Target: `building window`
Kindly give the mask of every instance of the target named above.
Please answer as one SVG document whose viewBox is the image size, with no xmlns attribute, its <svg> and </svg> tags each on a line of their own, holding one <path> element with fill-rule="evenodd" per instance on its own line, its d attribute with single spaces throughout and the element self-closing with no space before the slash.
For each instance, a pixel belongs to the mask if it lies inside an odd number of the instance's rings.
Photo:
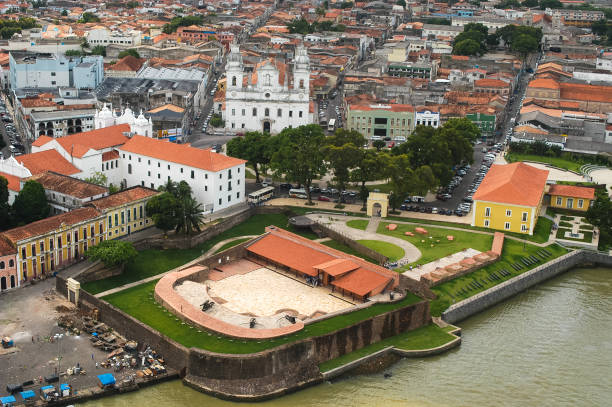
<svg viewBox="0 0 612 407">
<path fill-rule="evenodd" d="M 578 202 L 578 208 L 583 208 L 584 202 L 582 199 L 579 199 Z"/>
<path fill-rule="evenodd" d="M 227 201 L 230 202 L 231 200 L 231 195 L 228 195 L 227 197 Z"/>
<path fill-rule="evenodd" d="M 505 230 L 509 230 L 510 228 L 510 222 L 505 222 L 504 227 Z"/>
<path fill-rule="evenodd" d="M 12 267 L 10 268 L 14 267 L 14 260 L 10 259 L 12 260 L 9 260 L 9 267 Z"/>
<path fill-rule="evenodd" d="M 36 245 L 34 244 L 32 244 L 31 247 L 32 256 L 36 256 Z"/>
<path fill-rule="evenodd" d="M 269 117 L 269 108 L 265 108 L 264 113 L 264 115 L 265 117 Z"/>
<path fill-rule="evenodd" d="M 506 217 L 508 217 L 512 216 L 512 211 L 510 210 L 506 210 Z"/>
<path fill-rule="evenodd" d="M 195 175 L 194 170 L 191 170 L 191 178 L 194 179 L 195 177 Z"/>
<path fill-rule="evenodd" d="M 560 205 L 558 206 L 562 205 L 562 199 L 561 197 L 557 197 L 556 200 L 556 205 Z"/>
<path fill-rule="evenodd" d="M 523 212 L 522 215 L 522 222 L 526 222 L 528 218 L 528 212 Z"/>
<path fill-rule="evenodd" d="M 237 80 L 236 76 L 233 76 L 232 79 L 232 86 L 236 86 Z"/>
<path fill-rule="evenodd" d="M 24 247 L 22 247 L 22 251 L 21 255 L 22 253 L 21 257 L 23 258 L 26 258 L 27 257 L 26 254 L 26 248 Z"/>
<path fill-rule="evenodd" d="M 293 115 L 292 113 L 293 113 L 290 109 L 289 111 L 289 116 L 290 118 L 294 116 Z"/>
<path fill-rule="evenodd" d="M 300 79 L 299 83 L 299 87 L 300 89 L 304 89 L 304 79 Z"/>
<path fill-rule="evenodd" d="M 490 220 L 489 219 L 485 219 L 484 222 L 484 227 L 489 227 L 490 223 Z"/>
<path fill-rule="evenodd" d="M 121 212 L 121 224 L 124 224 L 125 222 L 125 216 L 124 212 Z"/>
<path fill-rule="evenodd" d="M 131 164 L 132 163 L 128 164 L 128 174 L 132 174 L 132 168 Z"/>
<path fill-rule="evenodd" d="M 490 207 L 486 207 L 485 210 L 485 215 L 483 216 L 487 217 L 490 217 L 491 215 L 491 209 Z"/>
<path fill-rule="evenodd" d="M 242 109 L 242 116 L 245 116 L 246 114 L 246 109 Z"/>
<path fill-rule="evenodd" d="M 234 116 L 235 116 L 235 109 L 232 109 L 231 111 L 231 115 Z"/>
<path fill-rule="evenodd" d="M 118 220 L 118 215 L 119 214 L 115 213 L 115 227 L 117 227 L 119 223 Z"/>
<path fill-rule="evenodd" d="M 222 206 L 222 198 L 219 198 L 218 202 L 220 206 L 221 204 Z"/>
<path fill-rule="evenodd" d="M 44 241 L 41 241 L 39 244 L 40 248 L 40 252 L 41 254 L 44 253 L 45 249 L 44 248 Z"/>
<path fill-rule="evenodd" d="M 0 269 L 5 269 L 5 263 L 4 261 L 0 261 Z"/>
<path fill-rule="evenodd" d="M 571 209 L 572 207 L 573 209 L 573 198 L 567 198 L 566 205 L 566 207 Z"/>
<path fill-rule="evenodd" d="M 525 224 L 521 224 L 521 232 L 527 232 L 528 230 L 527 225 Z"/>
<path fill-rule="evenodd" d="M 301 111 L 299 111 L 299 118 L 302 118 L 303 112 Z"/>
<path fill-rule="evenodd" d="M 277 117 L 282 117 L 282 109 L 278 108 L 280 109 L 277 109 Z"/>
<path fill-rule="evenodd" d="M 257 116 L 257 108 L 253 108 L 252 111 L 252 116 Z"/>
</svg>

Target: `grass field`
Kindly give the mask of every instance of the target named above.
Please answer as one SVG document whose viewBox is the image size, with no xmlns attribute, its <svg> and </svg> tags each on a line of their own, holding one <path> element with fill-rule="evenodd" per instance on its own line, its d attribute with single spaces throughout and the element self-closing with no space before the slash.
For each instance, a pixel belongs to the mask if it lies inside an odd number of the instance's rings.
<svg viewBox="0 0 612 407">
<path fill-rule="evenodd" d="M 400 302 L 389 304 L 375 304 L 367 308 L 308 325 L 302 330 L 294 334 L 275 339 L 256 341 L 239 340 L 204 331 L 200 332 L 195 328 L 184 323 L 158 304 L 154 299 L 153 294 L 156 281 L 147 283 L 104 297 L 106 301 L 179 343 L 187 347 L 196 347 L 222 353 L 238 354 L 253 353 L 306 338 L 323 335 L 370 318 L 377 315 L 421 301 L 420 297 L 410 294 Z"/>
<path fill-rule="evenodd" d="M 571 228 L 572 226 L 573 225 L 569 222 L 565 221 L 561 221 L 560 223 L 559 221 L 559 226 L 562 227 L 567 228 Z"/>
<path fill-rule="evenodd" d="M 201 255 L 216 244 L 226 239 L 248 235 L 257 235 L 263 233 L 266 226 L 275 225 L 287 229 L 310 239 L 318 237 L 313 233 L 294 230 L 288 223 L 288 217 L 284 214 L 263 214 L 253 216 L 244 222 L 230 229 L 192 249 L 148 250 L 139 251 L 136 257 L 126 265 L 125 271 L 121 275 L 94 282 L 85 283 L 82 288 L 91 293 L 95 294 L 126 284 L 156 275 L 165 272 L 188 262 Z"/>
<path fill-rule="evenodd" d="M 421 235 L 415 232 L 415 236 L 406 236 L 404 233 L 408 231 L 414 233 L 415 225 L 398 224 L 396 231 L 390 231 L 385 228 L 389 223 L 381 222 L 378 229 L 377 233 L 383 234 L 406 240 L 416 246 L 421 251 L 422 256 L 417 262 L 413 263 L 424 264 L 458 252 L 465 249 L 470 248 L 481 251 L 487 251 L 491 249 L 493 236 L 488 234 L 481 234 L 464 231 L 450 230 L 426 226 L 427 235 Z M 452 235 L 455 239 L 450 242 L 447 238 L 448 235 Z"/>
<path fill-rule="evenodd" d="M 562 239 L 572 241 L 591 243 L 592 241 L 593 235 L 593 231 L 581 230 L 580 233 L 583 233 L 584 238 L 579 238 L 565 237 L 565 233 L 567 232 L 571 232 L 571 229 L 561 227 L 556 231 L 556 236 L 558 239 Z"/>
<path fill-rule="evenodd" d="M 356 220 L 350 220 L 346 222 L 347 226 L 357 229 L 361 230 L 365 230 L 366 229 L 369 222 L 369 220 L 364 220 L 358 219 Z"/>
<path fill-rule="evenodd" d="M 227 243 L 225 244 L 215 251 L 215 254 L 223 251 L 240 244 L 251 239 L 252 238 L 241 238 Z"/>
<path fill-rule="evenodd" d="M 381 254 L 386 257 L 391 261 L 395 261 L 401 259 L 405 254 L 404 250 L 400 247 L 396 245 L 387 242 L 376 240 L 358 240 L 358 244 L 359 243 Z"/>
<path fill-rule="evenodd" d="M 490 265 L 450 281 L 441 284 L 431 289 L 439 296 L 430 303 L 432 316 L 440 316 L 442 312 L 454 303 L 470 297 L 474 295 L 553 259 L 567 253 L 566 249 L 556 244 L 547 245 L 546 248 L 552 255 L 532 266 L 526 266 L 520 262 L 522 257 L 527 257 L 531 255 L 537 256 L 537 252 L 541 250 L 541 247 L 512 240 L 506 239 L 504 245 L 501 257 L 499 261 Z M 497 280 L 489 281 L 489 275 L 494 271 L 500 278 Z M 517 271 L 510 266 L 515 263 L 519 263 L 523 268 Z M 482 287 L 474 289 L 469 286 L 476 280 Z M 501 275 L 498 271 L 505 268 L 511 275 L 505 276 Z M 463 294 L 459 293 L 463 288 L 469 292 Z"/>
<path fill-rule="evenodd" d="M 322 373 L 336 368 L 376 352 L 386 347 L 391 346 L 404 350 L 421 350 L 434 348 L 445 344 L 457 338 L 435 324 L 431 324 L 426 326 L 388 338 L 358 350 L 320 364 L 319 368 Z"/>
<path fill-rule="evenodd" d="M 350 247 L 342 243 L 335 240 L 331 240 L 321 243 L 324 245 L 343 252 L 363 259 L 374 264 L 378 264 L 378 262 L 370 257 L 363 255 L 358 252 Z"/>
<path fill-rule="evenodd" d="M 508 153 L 505 158 L 509 162 L 526 161 L 530 161 L 542 163 L 554 166 L 555 167 L 572 171 L 579 173 L 580 172 L 580 168 L 584 163 L 576 161 L 572 161 L 557 157 L 548 157 L 535 155 L 512 153 Z"/>
</svg>

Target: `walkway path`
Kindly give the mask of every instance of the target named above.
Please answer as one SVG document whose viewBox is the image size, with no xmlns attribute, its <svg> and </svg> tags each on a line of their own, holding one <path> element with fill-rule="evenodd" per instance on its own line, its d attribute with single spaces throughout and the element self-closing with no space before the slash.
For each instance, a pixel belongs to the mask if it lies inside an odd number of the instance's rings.
<svg viewBox="0 0 612 407">
<path fill-rule="evenodd" d="M 311 214 L 306 216 L 330 228 L 339 233 L 349 237 L 354 240 L 373 240 L 384 241 L 400 247 L 404 250 L 404 257 L 398 260 L 411 263 L 416 261 L 421 257 L 421 253 L 416 246 L 402 239 L 390 236 L 378 234 L 374 232 L 352 228 L 346 225 L 347 220 L 358 219 L 364 220 L 363 218 L 339 215 L 339 216 L 324 214 Z M 380 217 L 377 222 L 370 222 L 379 225 Z M 369 224 L 367 229 L 370 229 Z"/>
<path fill-rule="evenodd" d="M 226 244 L 233 241 L 245 238 L 251 238 L 258 237 L 255 235 L 249 235 L 247 236 L 242 236 L 230 238 L 222 241 L 216 244 L 206 252 L 192 261 L 160 274 L 159 274 L 127 284 L 96 294 L 95 297 L 99 298 L 122 291 L 129 288 L 160 279 L 162 277 L 168 274 L 198 263 L 201 259 L 209 256 L 215 253 L 220 248 Z"/>
<path fill-rule="evenodd" d="M 380 217 L 371 217 L 365 230 L 365 231 L 369 233 L 376 233 L 378 229 L 381 219 Z"/>
</svg>

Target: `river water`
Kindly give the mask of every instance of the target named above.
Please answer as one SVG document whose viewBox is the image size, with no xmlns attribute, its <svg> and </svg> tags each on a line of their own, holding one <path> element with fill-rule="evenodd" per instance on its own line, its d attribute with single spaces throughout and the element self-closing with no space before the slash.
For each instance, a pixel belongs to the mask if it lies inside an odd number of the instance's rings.
<svg viewBox="0 0 612 407">
<path fill-rule="evenodd" d="M 459 323 L 463 330 L 463 341 L 460 347 L 445 354 L 429 358 L 402 360 L 388 369 L 392 376 L 386 379 L 380 374 L 357 376 L 315 386 L 275 400 L 255 404 L 262 407 L 307 406 L 404 406 L 412 407 L 501 406 L 612 406 L 612 269 L 575 269 L 535 287 L 493 308 Z M 189 407 L 202 406 L 219 407 L 233 404 L 202 394 L 182 385 L 180 381 L 174 381 L 125 395 L 84 403 L 88 407 L 150 406 L 159 407 L 182 406 Z"/>
</svg>

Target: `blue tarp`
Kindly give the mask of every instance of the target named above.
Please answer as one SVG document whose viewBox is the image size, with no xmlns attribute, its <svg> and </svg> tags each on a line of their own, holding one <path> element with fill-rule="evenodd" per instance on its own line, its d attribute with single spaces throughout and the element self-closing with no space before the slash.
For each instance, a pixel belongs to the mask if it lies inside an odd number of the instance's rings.
<svg viewBox="0 0 612 407">
<path fill-rule="evenodd" d="M 36 397 L 35 396 L 35 392 L 31 390 L 29 390 L 20 393 L 21 397 L 25 400 Z"/>
<path fill-rule="evenodd" d="M 97 376 L 103 386 L 111 385 L 115 384 L 115 380 L 114 376 L 110 373 L 105 373 L 107 374 L 102 374 Z"/>
<path fill-rule="evenodd" d="M 39 389 L 42 391 L 50 389 L 54 389 L 55 391 L 55 387 L 51 385 L 47 385 L 49 386 L 44 386 Z"/>
<path fill-rule="evenodd" d="M 16 400 L 14 396 L 10 395 L 11 396 L 1 397 L 0 400 L 0 404 L 1 402 L 3 406 L 8 405 L 9 405 L 16 402 Z"/>
<path fill-rule="evenodd" d="M 68 384 L 66 383 L 60 385 L 60 389 L 61 391 L 66 390 L 68 390 L 70 388 Z"/>
</svg>

